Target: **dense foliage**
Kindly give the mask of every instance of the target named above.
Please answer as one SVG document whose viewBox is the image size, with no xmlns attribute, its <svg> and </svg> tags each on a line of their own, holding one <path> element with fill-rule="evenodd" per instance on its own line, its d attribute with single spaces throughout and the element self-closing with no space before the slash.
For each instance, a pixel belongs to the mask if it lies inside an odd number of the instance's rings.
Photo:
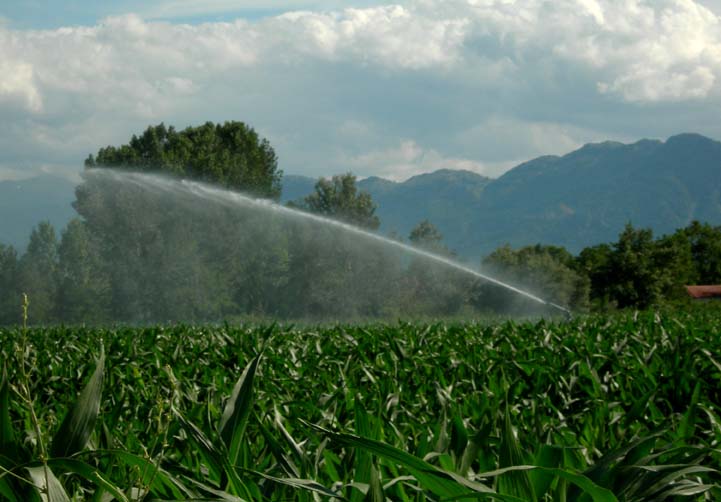
<svg viewBox="0 0 721 502">
<path fill-rule="evenodd" d="M 330 179 L 320 178 L 315 186 L 315 192 L 298 201 L 291 201 L 290 206 L 307 210 L 307 211 L 336 219 L 363 228 L 376 231 L 381 223 L 375 213 L 376 207 L 368 193 L 359 191 L 356 186 L 356 177 L 349 173 L 344 175 L 334 176 Z"/>
<path fill-rule="evenodd" d="M 306 327 L 250 326 L 125 328 L 106 330 L 56 328 L 0 330 L 0 351 L 7 370 L 0 392 L 0 498 L 31 501 L 34 492 L 26 480 L 48 487 L 60 500 L 112 494 L 118 500 L 201 498 L 232 500 L 311 500 L 310 491 L 349 500 L 439 500 L 451 497 L 494 500 L 585 501 L 718 500 L 719 458 L 716 448 L 721 437 L 719 379 L 721 375 L 721 312 L 711 308 L 684 315 L 650 313 L 581 319 L 566 323 L 389 325 Z M 89 382 L 76 400 L 84 380 Z"/>
<path fill-rule="evenodd" d="M 47 222 L 34 229 L 26 252 L 20 257 L 12 247 L 0 244 L 0 325 L 19 322 L 19 297 L 24 292 L 33 297 L 32 318 L 36 323 L 63 322 L 99 323 L 117 321 L 217 320 L 240 315 L 297 319 L 324 318 L 341 319 L 475 316 L 496 313 L 509 315 L 548 314 L 548 310 L 511 292 L 374 243 L 319 225 L 209 205 L 200 206 L 113 184 L 97 192 L 105 195 L 87 203 L 95 204 L 91 220 L 73 220 L 58 238 Z M 615 243 L 585 248 L 576 258 L 560 247 L 535 245 L 515 250 L 505 246 L 483 259 L 480 269 L 555 303 L 571 307 L 575 311 L 641 308 L 673 302 L 689 303 L 684 284 L 721 284 L 721 228 L 695 222 L 671 235 L 654 239 L 650 230 L 626 227 Z M 411 232 L 409 242 L 438 254 L 454 257 L 433 225 L 425 220 Z M 142 214 L 132 210 L 114 211 L 119 204 L 132 208 L 144 207 Z"/>
<path fill-rule="evenodd" d="M 168 173 L 215 183 L 231 188 L 242 190 L 257 196 L 277 199 L 280 195 L 282 172 L 278 170 L 276 154 L 268 141 L 260 138 L 254 129 L 241 122 L 233 121 L 220 124 L 206 123 L 197 127 L 190 127 L 178 132 L 173 126 L 167 127 L 163 124 L 148 127 L 141 136 L 133 135 L 129 143 L 120 147 L 108 146 L 99 150 L 96 156 L 90 155 L 84 163 L 87 168 L 104 167 Z M 86 216 L 81 209 L 83 203 L 81 190 L 78 201 L 80 214 Z"/>
</svg>

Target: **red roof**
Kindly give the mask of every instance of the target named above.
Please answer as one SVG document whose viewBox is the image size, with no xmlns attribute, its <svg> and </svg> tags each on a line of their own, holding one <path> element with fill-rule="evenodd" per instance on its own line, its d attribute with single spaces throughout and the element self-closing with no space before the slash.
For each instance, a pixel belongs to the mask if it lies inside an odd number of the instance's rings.
<svg viewBox="0 0 721 502">
<path fill-rule="evenodd" d="M 710 298 L 721 298 L 721 285 L 699 285 L 689 286 L 685 286 L 687 291 L 690 296 L 697 299 Z"/>
</svg>

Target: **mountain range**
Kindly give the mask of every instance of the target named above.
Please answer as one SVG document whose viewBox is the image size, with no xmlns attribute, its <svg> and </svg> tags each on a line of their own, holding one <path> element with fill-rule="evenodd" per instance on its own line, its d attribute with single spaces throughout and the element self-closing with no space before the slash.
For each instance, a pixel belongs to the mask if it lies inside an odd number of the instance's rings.
<svg viewBox="0 0 721 502">
<path fill-rule="evenodd" d="M 369 192 L 376 204 L 382 232 L 406 237 L 418 222 L 427 219 L 442 232 L 445 244 L 463 257 L 476 259 L 505 244 L 515 247 L 539 243 L 563 246 L 575 253 L 588 245 L 615 241 L 626 223 L 653 229 L 656 235 L 669 233 L 695 220 L 721 225 L 721 143 L 697 134 L 681 134 L 664 141 L 642 140 L 632 144 L 609 142 L 589 144 L 564 156 L 543 156 L 519 165 L 494 180 L 468 171 L 442 170 L 416 176 L 401 183 L 371 176 L 358 182 L 359 189 Z M 32 225 L 47 218 L 59 227 L 74 214 L 69 204 L 74 199 L 72 183 L 43 178 L 0 183 L 0 241 L 23 248 Z M 316 179 L 286 174 L 283 179 L 282 202 L 298 199 L 312 192 Z"/>
</svg>

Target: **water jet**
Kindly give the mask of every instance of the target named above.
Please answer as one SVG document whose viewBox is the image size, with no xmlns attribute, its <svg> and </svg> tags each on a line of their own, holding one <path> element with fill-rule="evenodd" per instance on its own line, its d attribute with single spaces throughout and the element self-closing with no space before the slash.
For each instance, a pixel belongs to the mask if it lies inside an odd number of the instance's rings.
<svg viewBox="0 0 721 502">
<path fill-rule="evenodd" d="M 332 228 L 395 248 L 411 255 L 422 258 L 498 286 L 539 304 L 557 310 L 568 317 L 572 314 L 569 309 L 540 297 L 447 257 L 371 232 L 347 223 L 304 211 L 284 206 L 270 200 L 256 198 L 201 182 L 185 179 L 179 179 L 132 171 L 122 171 L 104 168 L 86 170 L 85 176 L 100 176 L 120 182 L 130 183 L 146 190 L 187 195 L 230 207 L 245 207 L 258 209 L 301 221 L 310 222 Z"/>
</svg>

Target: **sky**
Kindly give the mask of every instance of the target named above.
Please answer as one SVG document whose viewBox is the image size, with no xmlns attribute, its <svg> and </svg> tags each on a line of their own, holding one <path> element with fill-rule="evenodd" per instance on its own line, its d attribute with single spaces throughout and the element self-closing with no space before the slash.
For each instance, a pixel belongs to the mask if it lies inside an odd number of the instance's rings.
<svg viewBox="0 0 721 502">
<path fill-rule="evenodd" d="M 519 163 L 541 155 L 562 155 L 587 143 L 609 140 L 632 142 L 644 138 L 664 139 L 680 132 L 697 132 L 721 141 L 721 0 L 410 0 L 393 3 L 365 0 L 226 0 L 96 1 L 3 0 L 0 6 L 0 180 L 25 178 L 45 172 L 77 178 L 85 158 L 105 145 L 121 145 L 148 127 L 162 122 L 180 129 L 205 122 L 242 121 L 255 128 L 275 149 L 283 172 L 318 177 L 347 172 L 398 180 L 443 168 L 469 170 L 494 178 Z"/>
</svg>

